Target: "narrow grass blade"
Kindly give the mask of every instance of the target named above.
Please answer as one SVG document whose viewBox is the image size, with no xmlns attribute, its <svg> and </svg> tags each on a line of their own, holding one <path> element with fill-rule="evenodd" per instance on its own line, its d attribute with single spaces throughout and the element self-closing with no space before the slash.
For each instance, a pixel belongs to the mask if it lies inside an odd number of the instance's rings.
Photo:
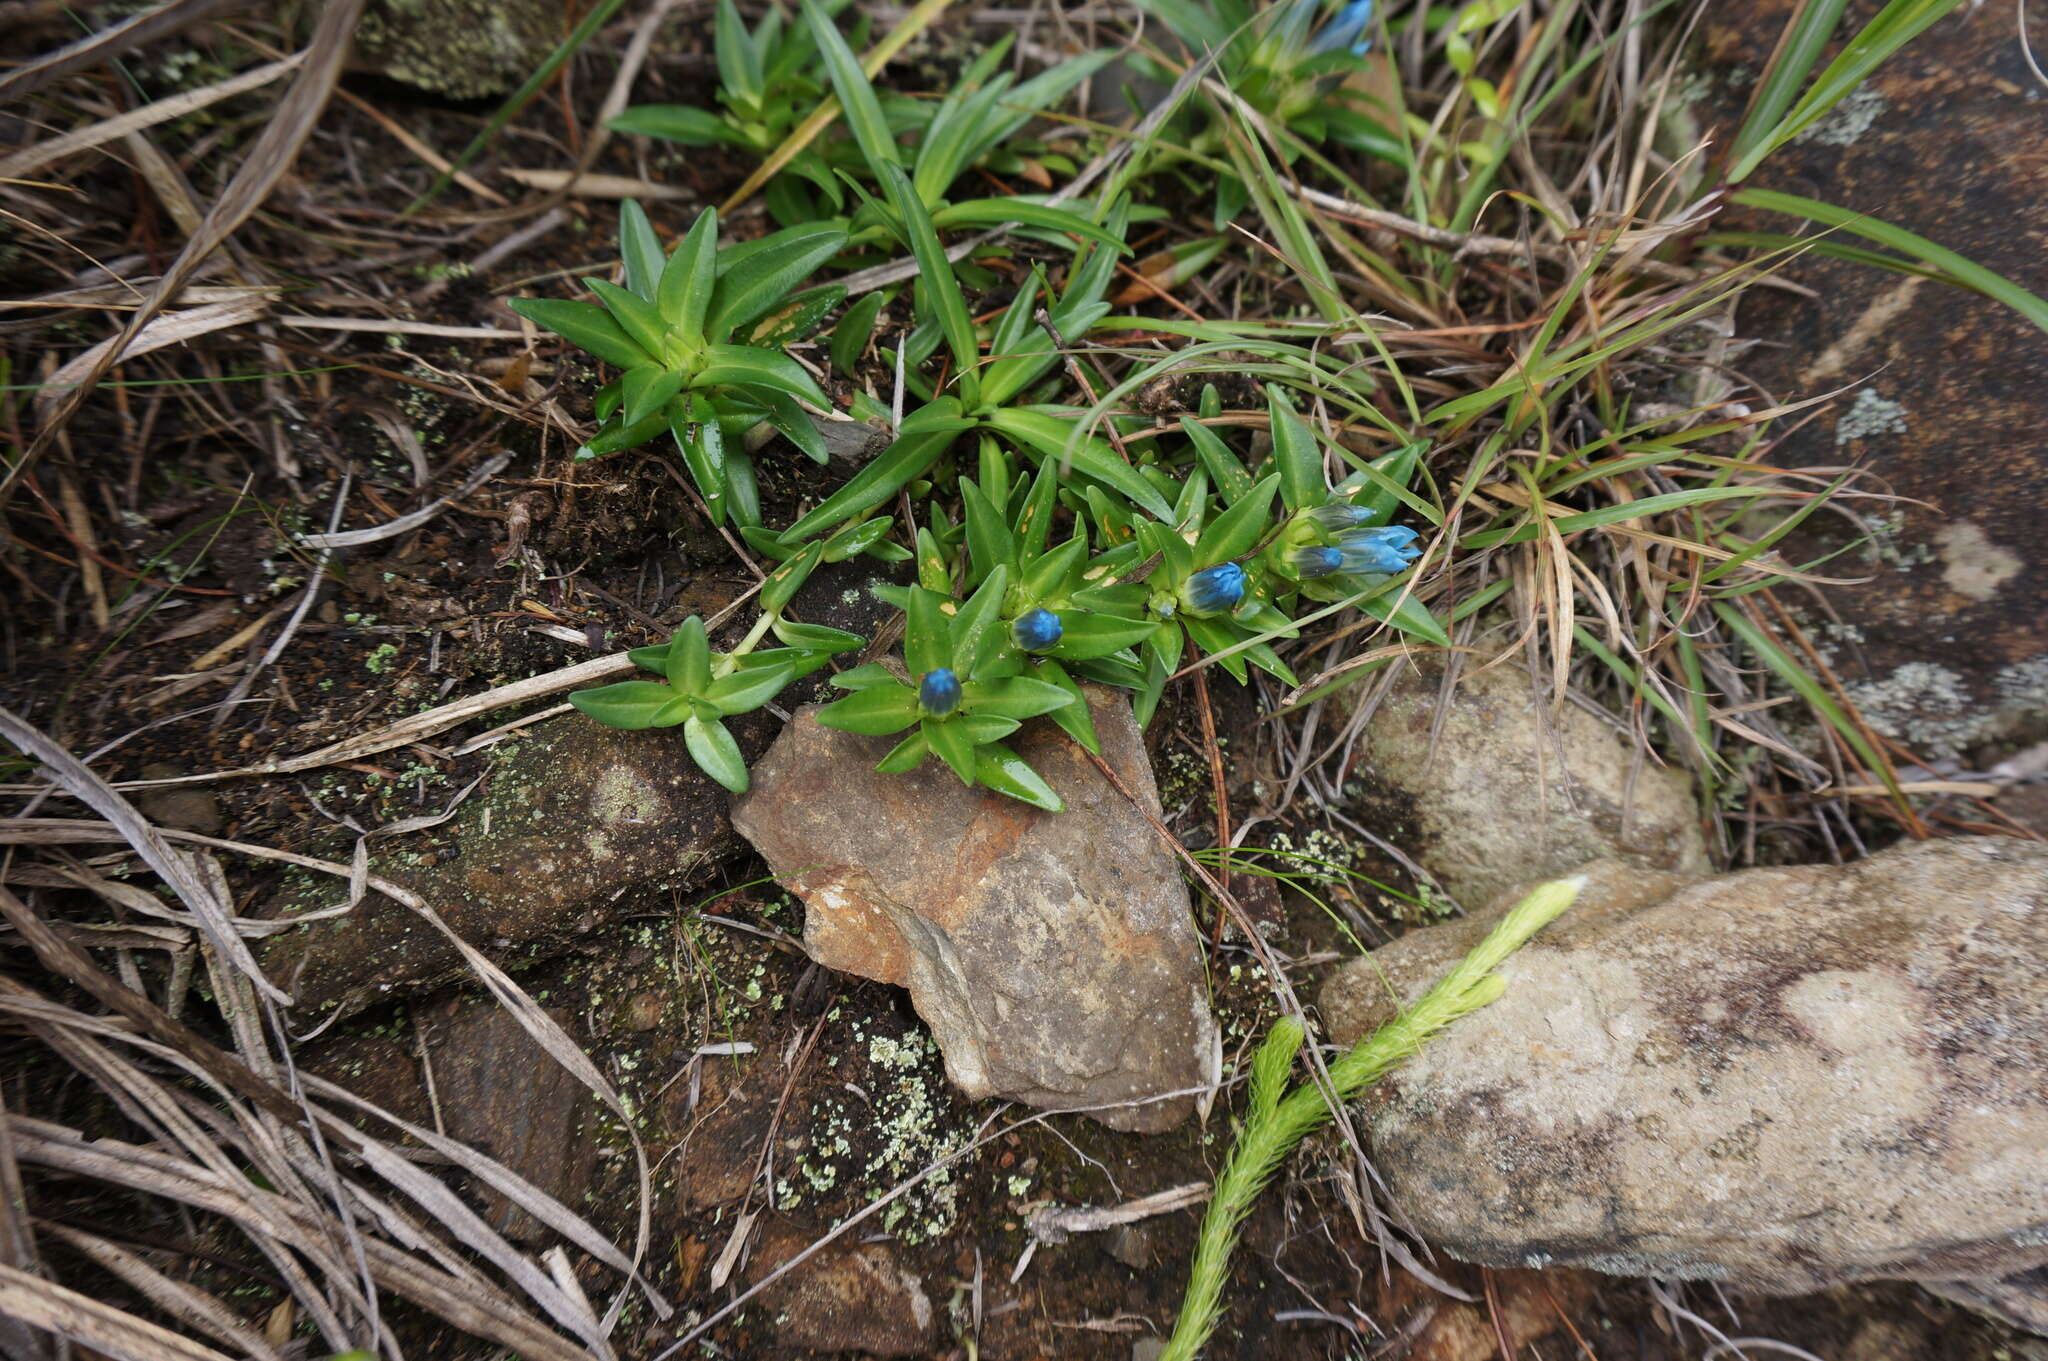
<svg viewBox="0 0 2048 1361">
<path fill-rule="evenodd" d="M 2048 301 L 1988 269 L 1917 234 L 1854 211 L 1809 198 L 1773 190 L 1741 189 L 1730 196 L 1739 205 L 1810 219 L 1875 242 L 1921 262 L 1946 281 L 1980 293 L 2013 308 L 2038 328 L 2048 332 Z"/>
</svg>

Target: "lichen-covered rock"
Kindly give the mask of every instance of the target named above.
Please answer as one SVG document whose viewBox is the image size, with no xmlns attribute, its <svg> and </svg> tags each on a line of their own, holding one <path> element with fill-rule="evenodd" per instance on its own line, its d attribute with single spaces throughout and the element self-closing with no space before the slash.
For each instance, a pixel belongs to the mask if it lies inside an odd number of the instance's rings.
<svg viewBox="0 0 2048 1361">
<path fill-rule="evenodd" d="M 1689 776 L 1640 756 L 1628 739 L 1597 718 L 1569 704 L 1556 713 L 1533 695 L 1527 672 L 1503 666 L 1461 678 L 1441 715 L 1442 673 L 1426 666 L 1399 679 L 1366 724 L 1359 746 L 1369 796 L 1391 800 L 1396 816 L 1413 818 L 1413 838 L 1404 843 L 1456 899 L 1469 908 L 1483 905 L 1513 883 L 1556 875 L 1598 857 L 1624 860 L 1648 869 L 1702 874 L 1709 865 Z"/>
<path fill-rule="evenodd" d="M 1982 838 L 1912 843 L 1848 866 L 1759 869 L 1689 883 L 1615 864 L 1594 866 L 1579 905 L 1504 965 L 1505 996 L 1447 1029 L 1366 1099 L 1375 1164 L 1406 1219 L 1459 1258 L 1495 1266 L 1575 1265 L 1623 1274 L 1712 1280 L 1765 1293 L 1800 1293 L 1851 1280 L 2004 1276 L 2048 1265 L 2048 853 L 2042 842 Z M 1387 993 L 1411 1000 L 1487 929 L 1483 918 L 1413 933 L 1340 971 L 1322 997 L 1335 1037 L 1348 1044 L 1385 1014 Z"/>
<path fill-rule="evenodd" d="M 372 0 L 355 34 L 354 65 L 446 98 L 465 100 L 506 94 L 524 80 L 567 33 L 569 7 L 546 0 Z"/>
<path fill-rule="evenodd" d="M 414 891 L 470 944 L 493 955 L 545 956 L 598 925 L 631 890 L 684 884 L 718 858 L 738 848 L 727 814 L 728 797 L 689 758 L 680 728 L 623 733 L 576 714 L 550 721 L 505 751 L 491 775 L 450 821 L 424 833 L 373 842 L 370 871 Z M 373 892 L 351 913 L 270 936 L 257 951 L 268 976 L 283 981 L 303 1009 L 355 1009 L 397 989 L 432 986 L 458 976 L 463 968 L 452 944 L 410 910 Z M 346 898 L 346 882 L 326 878 L 283 895 L 272 916 L 330 908 Z"/>
<path fill-rule="evenodd" d="M 1147 1100 L 1202 1083 L 1215 1034 L 1185 884 L 1148 821 L 1053 724 L 1035 722 L 1013 740 L 1016 748 L 1063 798 L 1068 809 L 1054 815 L 962 783 L 936 760 L 908 775 L 879 774 L 872 768 L 894 742 L 822 728 L 808 707 L 799 711 L 754 771 L 752 791 L 735 806 L 734 823 L 806 903 L 805 948 L 825 966 L 906 987 L 941 1048 L 949 1078 L 971 1097 L 1001 1096 L 1048 1108 L 1113 1107 L 1089 1112 L 1115 1129 L 1158 1131 L 1179 1122 L 1192 1108 L 1192 1097 Z M 1105 760 L 1155 816 L 1160 808 L 1140 735 L 1123 698 L 1098 690 L 1090 698 Z"/>
<path fill-rule="evenodd" d="M 1778 467 L 1856 465 L 1899 500 L 1857 523 L 1815 515 L 1784 545 L 1787 561 L 1810 562 L 1870 533 L 1851 555 L 1831 559 L 1826 574 L 1866 580 L 1828 591 L 1807 632 L 1870 725 L 1928 757 L 1972 754 L 1977 745 L 2048 736 L 2048 534 L 2048 469 L 2039 432 L 2048 427 L 2048 339 L 2022 314 L 1979 293 L 1811 252 L 1787 263 L 1787 274 L 1806 290 L 1752 289 L 1740 303 L 1739 334 L 1771 341 L 1745 353 L 1741 368 L 1774 400 L 1808 399 L 1861 383 L 1809 422 L 1787 424 L 1771 459 Z M 1763 177 L 1773 188 L 1882 218 L 2039 292 L 2041 240 L 2048 236 L 2048 159 L 2039 155 L 2041 105 L 2011 6 L 1958 6 L 1902 50 L 1808 132 L 1773 154 Z M 1694 110 L 1717 124 L 1699 133 L 1727 146 L 1798 0 L 1757 0 L 1703 9 L 1700 35 L 1711 88 Z M 1727 225 L 1776 232 L 1800 229 L 1784 215 L 1740 211 Z"/>
</svg>

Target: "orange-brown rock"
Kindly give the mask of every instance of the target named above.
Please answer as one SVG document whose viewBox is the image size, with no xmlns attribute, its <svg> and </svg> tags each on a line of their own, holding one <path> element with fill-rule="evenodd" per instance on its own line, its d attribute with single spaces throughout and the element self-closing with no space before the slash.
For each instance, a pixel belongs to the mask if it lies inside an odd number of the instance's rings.
<svg viewBox="0 0 2048 1361">
<path fill-rule="evenodd" d="M 1067 809 L 1055 815 L 962 783 L 936 759 L 908 775 L 879 774 L 872 768 L 894 742 L 825 729 L 801 709 L 754 771 L 752 791 L 735 807 L 734 823 L 806 903 L 805 949 L 826 967 L 906 987 L 941 1048 L 950 1080 L 972 1097 L 1002 1096 L 1046 1108 L 1083 1109 L 1116 1129 L 1155 1131 L 1175 1125 L 1193 1108 L 1187 1091 L 1202 1084 L 1215 1036 L 1187 894 L 1174 861 L 1145 818 L 1052 723 L 1032 723 L 1012 743 L 1064 799 Z M 1090 698 L 1106 762 L 1155 816 L 1159 806 L 1140 734 L 1122 697 L 1099 691 Z"/>
</svg>

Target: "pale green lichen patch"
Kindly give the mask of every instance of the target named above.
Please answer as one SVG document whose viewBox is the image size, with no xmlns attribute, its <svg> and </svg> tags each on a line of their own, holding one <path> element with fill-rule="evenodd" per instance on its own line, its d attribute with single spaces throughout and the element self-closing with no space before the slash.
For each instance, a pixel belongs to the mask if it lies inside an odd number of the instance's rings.
<svg viewBox="0 0 2048 1361">
<path fill-rule="evenodd" d="M 662 796 L 649 782 L 630 769 L 615 767 L 598 776 L 591 797 L 591 808 L 601 826 L 614 828 L 654 822 L 661 815 L 663 804 Z"/>
<path fill-rule="evenodd" d="M 935 1042 L 926 1031 L 865 1035 L 857 1020 L 852 1037 L 857 1046 L 864 1037 L 867 1062 L 866 1084 L 847 1084 L 812 1103 L 804 1139 L 791 1140 L 790 1174 L 777 1179 L 776 1206 L 788 1212 L 803 1204 L 806 1196 L 838 1191 L 868 1201 L 961 1152 L 973 1138 L 970 1125 L 959 1119 Z M 960 1217 L 961 1165 L 940 1167 L 883 1211 L 880 1227 L 909 1245 L 931 1241 L 950 1233 Z"/>
<path fill-rule="evenodd" d="M 1864 388 L 1837 421 L 1834 440 L 1839 448 L 1853 440 L 1868 439 L 1878 435 L 1903 433 L 1907 430 L 1906 409 L 1901 403 L 1880 396 L 1874 389 Z"/>
<path fill-rule="evenodd" d="M 1891 106 L 1882 94 L 1866 85 L 1858 87 L 1841 100 L 1830 112 L 1797 135 L 1793 140 L 1797 143 L 1844 147 L 1856 143 Z"/>
</svg>

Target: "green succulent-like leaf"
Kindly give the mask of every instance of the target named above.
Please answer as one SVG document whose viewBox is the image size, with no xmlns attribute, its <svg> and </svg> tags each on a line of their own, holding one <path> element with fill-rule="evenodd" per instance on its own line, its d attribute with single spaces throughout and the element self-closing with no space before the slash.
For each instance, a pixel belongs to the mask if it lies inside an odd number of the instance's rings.
<svg viewBox="0 0 2048 1361">
<path fill-rule="evenodd" d="M 990 661 L 1006 640 L 998 615 L 1008 583 L 1009 569 L 1007 563 L 998 563 L 987 575 L 971 597 L 956 613 L 949 627 L 952 664 L 962 675 L 974 676 Z"/>
<path fill-rule="evenodd" d="M 1067 691 L 1072 697 L 1072 702 L 1048 711 L 1047 716 L 1087 751 L 1100 755 L 1100 743 L 1092 719 L 1092 710 L 1079 685 L 1059 662 L 1047 658 L 1039 660 L 1032 669 L 1034 678 Z"/>
<path fill-rule="evenodd" d="M 604 686 L 573 692 L 569 698 L 572 705 L 585 714 L 608 726 L 628 730 L 641 730 L 658 725 L 663 712 L 678 693 L 668 686 L 645 681 L 623 681 Z"/>
<path fill-rule="evenodd" d="M 508 301 L 512 310 L 541 327 L 562 336 L 598 358 L 621 368 L 629 368 L 651 362 L 652 356 L 628 334 L 605 308 L 589 303 L 556 299 L 516 298 Z"/>
<path fill-rule="evenodd" d="M 659 412 L 640 422 L 630 423 L 618 418 L 611 421 L 578 450 L 578 457 L 585 459 L 599 458 L 641 446 L 658 437 L 667 421 L 667 412 Z"/>
<path fill-rule="evenodd" d="M 898 217 L 905 240 L 918 264 L 924 294 L 943 331 L 956 364 L 956 380 L 963 402 L 972 407 L 978 399 L 980 350 L 969 309 L 950 262 L 938 238 L 932 219 L 899 166 L 883 165 L 878 174 Z"/>
<path fill-rule="evenodd" d="M 939 756 L 958 776 L 964 784 L 973 785 L 975 774 L 975 743 L 964 723 L 957 721 L 926 718 L 920 726 L 933 753 Z"/>
<path fill-rule="evenodd" d="M 851 668 L 832 677 L 831 683 L 834 687 L 852 691 L 866 690 L 884 686 L 903 686 L 902 680 L 884 664 L 878 661 L 867 663 Z"/>
<path fill-rule="evenodd" d="M 1077 530 L 1075 535 L 1056 547 L 1032 559 L 1024 566 L 1019 584 L 1023 594 L 1028 600 L 1041 601 L 1064 592 L 1075 571 L 1086 558 L 1087 544 L 1084 534 Z"/>
<path fill-rule="evenodd" d="M 786 541 L 825 530 L 881 505 L 938 461 L 955 437 L 956 431 L 942 430 L 917 434 L 903 434 L 845 484 L 783 533 Z"/>
<path fill-rule="evenodd" d="M 1195 545 L 1194 568 L 1198 570 L 1240 557 L 1251 550 L 1272 528 L 1269 513 L 1273 495 L 1280 481 L 1278 473 L 1267 477 L 1204 528 Z"/>
<path fill-rule="evenodd" d="M 974 780 L 982 786 L 1048 812 L 1064 812 L 1064 803 L 1039 774 L 1023 759 L 999 743 L 991 743 L 975 749 Z"/>
<path fill-rule="evenodd" d="M 1361 607 L 1369 613 L 1403 633 L 1440 647 L 1449 647 L 1452 641 L 1444 624 L 1402 587 L 1397 586 L 1363 602 Z"/>
<path fill-rule="evenodd" d="M 838 562 L 869 551 L 882 542 L 893 525 L 893 516 L 880 516 L 837 530 L 826 542 L 824 556 L 825 562 Z"/>
<path fill-rule="evenodd" d="M 686 376 L 679 371 L 644 363 L 626 371 L 621 380 L 623 403 L 622 418 L 627 425 L 635 425 L 660 415 L 681 390 Z"/>
<path fill-rule="evenodd" d="M 591 279 L 586 282 L 627 334 L 641 348 L 659 361 L 663 353 L 667 328 L 652 302 L 643 298 L 636 292 L 600 279 Z"/>
<path fill-rule="evenodd" d="M 1016 550 L 1015 540 L 1002 512 L 992 503 L 977 483 L 963 479 L 960 484 L 969 557 L 973 570 L 969 581 L 978 582 L 997 566 L 1013 561 Z"/>
<path fill-rule="evenodd" d="M 994 715 L 1022 720 L 1051 712 L 1075 701 L 1075 693 L 1056 684 L 1021 676 L 989 681 L 967 681 L 962 688 L 961 711 Z"/>
<path fill-rule="evenodd" d="M 720 341 L 787 301 L 800 283 L 845 246 L 845 228 L 829 223 L 815 223 L 781 231 L 743 251 L 729 250 L 721 254 L 715 297 L 704 333 L 709 340 Z"/>
<path fill-rule="evenodd" d="M 1427 445 L 1421 441 L 1402 446 L 1373 460 L 1360 476 L 1365 485 L 1353 498 L 1353 503 L 1369 512 L 1360 525 L 1367 527 L 1382 525 L 1390 521 L 1402 502 L 1398 493 L 1411 483 Z"/>
<path fill-rule="evenodd" d="M 664 265 L 664 255 L 653 227 L 644 210 L 636 200 L 624 199 L 620 206 L 619 241 L 627 286 L 635 295 L 651 304 L 655 297 L 656 287 Z"/>
<path fill-rule="evenodd" d="M 831 332 L 829 351 L 833 365 L 841 373 L 849 377 L 855 376 L 859 362 L 872 336 L 879 315 L 889 298 L 882 290 L 864 294 L 849 306 Z"/>
<path fill-rule="evenodd" d="M 829 462 L 829 451 L 817 427 L 794 397 L 782 390 L 756 386 L 751 391 L 768 407 L 770 424 L 817 465 L 824 466 Z"/>
<path fill-rule="evenodd" d="M 794 595 L 822 559 L 824 548 L 823 543 L 811 543 L 767 575 L 761 588 L 760 603 L 764 612 L 779 615 L 787 606 Z"/>
<path fill-rule="evenodd" d="M 884 773 L 906 773 L 920 765 L 929 753 L 929 745 L 921 726 L 914 730 L 886 755 L 874 769 Z"/>
<path fill-rule="evenodd" d="M 693 394 L 687 403 L 673 402 L 668 410 L 671 433 L 704 500 L 713 524 L 720 525 L 726 521 L 729 502 L 727 474 L 723 435 L 710 402 L 700 394 Z"/>
<path fill-rule="evenodd" d="M 946 394 L 937 398 L 905 416 L 898 428 L 899 435 L 912 435 L 953 433 L 973 428 L 978 424 L 977 419 L 965 414 L 960 399 Z"/>
<path fill-rule="evenodd" d="M 880 686 L 858 690 L 818 710 L 815 716 L 818 723 L 825 727 L 867 735 L 883 735 L 898 732 L 916 722 L 919 716 L 915 691 L 899 682 L 891 686 Z"/>
<path fill-rule="evenodd" d="M 1322 470 L 1322 457 L 1314 437 L 1296 413 L 1284 392 L 1277 386 L 1268 387 L 1269 421 L 1273 445 L 1273 457 L 1278 470 L 1284 503 L 1290 512 L 1321 505 L 1326 498 L 1326 484 Z"/>
<path fill-rule="evenodd" d="M 969 714 L 964 713 L 949 720 L 949 725 L 962 729 L 975 746 L 1000 740 L 1009 736 L 1021 727 L 1020 721 L 1002 716 Z"/>
<path fill-rule="evenodd" d="M 933 210 L 931 216 L 934 226 L 941 229 L 990 227 L 1013 223 L 1081 236 L 1102 243 L 1112 251 L 1123 252 L 1126 248 L 1121 237 L 1072 211 L 1043 204 L 1021 197 L 970 200 L 947 204 Z"/>
<path fill-rule="evenodd" d="M 711 683 L 702 696 L 715 707 L 721 715 L 730 716 L 755 710 L 772 699 L 796 677 L 797 669 L 794 665 L 782 664 L 737 670 Z"/>
<path fill-rule="evenodd" d="M 842 108 L 848 127 L 872 171 L 879 176 L 882 166 L 900 164 L 895 140 L 872 86 L 854 54 L 822 6 L 814 0 L 801 0 L 801 7 Z"/>
<path fill-rule="evenodd" d="M 905 606 L 906 619 L 904 653 L 905 663 L 913 678 L 921 677 L 930 671 L 954 666 L 949 618 L 944 608 L 949 602 L 941 593 L 922 587 L 912 587 L 909 592 Z"/>
<path fill-rule="evenodd" d="M 1074 422 L 1049 413 L 1017 407 L 1008 407 L 989 413 L 984 419 L 1033 457 L 1070 465 L 1073 469 L 1114 489 L 1134 504 L 1161 519 L 1171 519 L 1172 507 L 1159 492 L 1100 438 L 1080 435 Z"/>
<path fill-rule="evenodd" d="M 704 695 L 711 682 L 710 650 L 705 626 L 701 616 L 692 616 L 679 626 L 671 639 L 664 669 L 667 678 L 677 693 L 698 696 Z"/>
<path fill-rule="evenodd" d="M 744 793 L 748 787 L 748 773 L 736 741 L 721 722 L 702 719 L 692 714 L 683 723 L 686 746 L 692 758 L 703 772 L 733 793 Z"/>
<path fill-rule="evenodd" d="M 829 405 L 829 399 L 802 366 L 785 354 L 737 345 L 714 344 L 706 347 L 703 363 L 691 379 L 692 388 L 734 385 L 751 385 L 788 393 L 821 406 Z"/>
<path fill-rule="evenodd" d="M 715 209 L 706 208 L 665 263 L 657 289 L 657 304 L 660 314 L 690 345 L 700 345 L 705 341 L 704 325 L 716 286 L 718 219 Z"/>
<path fill-rule="evenodd" d="M 1063 630 L 1059 641 L 1050 651 L 1051 656 L 1072 661 L 1083 661 L 1108 656 L 1144 641 L 1157 626 L 1156 620 L 1133 619 L 1092 612 L 1072 611 L 1062 615 Z"/>
<path fill-rule="evenodd" d="M 861 646 L 867 641 L 862 635 L 822 625 L 801 623 L 778 618 L 771 627 L 776 637 L 789 646 L 835 653 L 844 652 Z"/>
<path fill-rule="evenodd" d="M 720 0 L 714 11 L 714 50 L 721 83 L 728 95 L 740 102 L 758 105 L 764 96 L 764 75 L 760 56 L 732 0 Z"/>
</svg>

